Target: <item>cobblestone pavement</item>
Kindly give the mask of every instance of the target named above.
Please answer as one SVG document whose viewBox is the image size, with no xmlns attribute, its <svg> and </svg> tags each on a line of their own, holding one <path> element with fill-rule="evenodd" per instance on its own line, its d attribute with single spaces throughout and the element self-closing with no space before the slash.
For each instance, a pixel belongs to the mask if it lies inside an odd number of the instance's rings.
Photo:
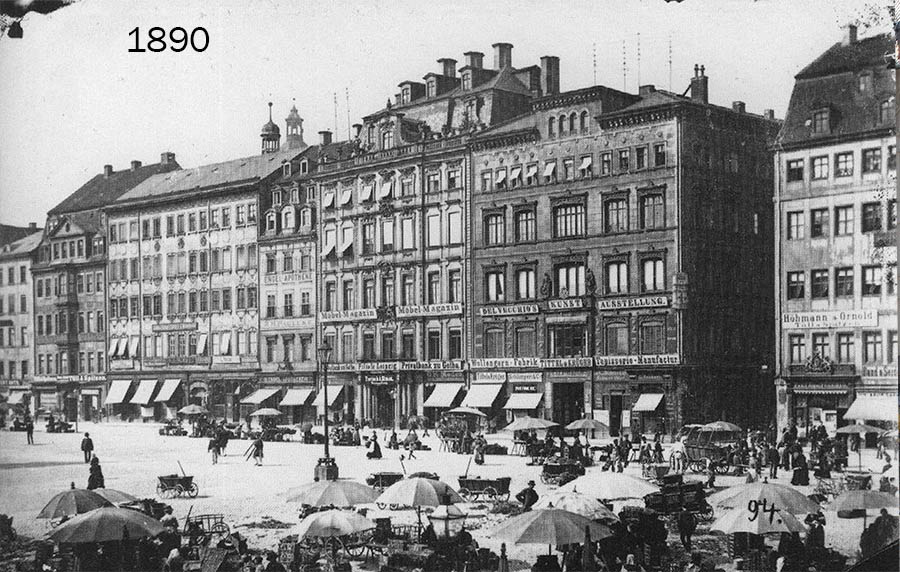
<svg viewBox="0 0 900 572">
<path fill-rule="evenodd" d="M 269 548 L 290 531 L 245 526 L 268 518 L 296 524 L 298 506 L 285 502 L 289 489 L 311 481 L 316 460 L 322 455 L 322 445 L 306 445 L 294 442 L 266 443 L 264 465 L 259 467 L 243 458 L 249 441 L 230 441 L 227 454 L 215 466 L 206 452 L 207 439 L 159 436 L 157 424 L 81 423 L 80 430 L 91 432 L 108 488 L 121 490 L 142 498 L 156 496 L 157 475 L 180 473 L 178 461 L 199 486 L 200 494 L 196 499 L 178 498 L 164 500 L 173 506 L 180 521 L 190 514 L 219 513 L 254 545 Z M 54 494 L 68 488 L 70 482 L 85 488 L 89 472 L 79 449 L 81 434 L 48 434 L 38 430 L 33 447 L 25 444 L 25 433 L 0 431 L 0 513 L 11 514 L 18 533 L 38 537 L 47 531 L 47 523 L 34 517 Z M 433 471 L 454 488 L 458 486 L 457 478 L 466 472 L 470 457 L 437 451 L 439 442 L 433 437 L 423 440 L 435 450 L 416 452 L 416 459 L 401 461 L 402 452 L 383 448 L 383 460 L 366 460 L 364 447 L 331 447 L 343 477 L 361 480 L 374 471 Z M 468 474 L 491 478 L 510 476 L 513 496 L 531 479 L 536 480 L 539 495 L 548 490 L 539 480 L 541 468 L 527 465 L 524 456 L 488 456 L 486 465 L 468 465 Z M 827 513 L 826 542 L 848 555 L 856 554 L 862 521 L 837 519 L 835 513 Z M 501 517 L 489 515 L 475 503 L 463 507 L 469 514 L 466 527 L 473 528 L 473 537 L 482 545 L 499 552 L 499 544 L 485 534 Z M 537 546 L 510 546 L 510 558 L 530 561 L 547 547 Z M 883 463 L 875 459 L 874 451 L 864 451 L 863 464 L 879 471 Z M 390 512 L 395 522 L 415 522 L 414 511 Z M 718 477 L 718 486 L 730 486 L 744 481 L 740 477 Z M 640 475 L 640 467 L 632 463 L 625 472 Z M 503 433 L 488 440 L 510 444 Z M 783 471 L 778 482 L 789 483 L 789 475 Z M 600 473 L 600 468 L 588 468 L 588 474 Z M 380 442 L 385 443 L 385 436 L 379 431 Z M 380 514 L 374 508 L 369 516 Z"/>
</svg>

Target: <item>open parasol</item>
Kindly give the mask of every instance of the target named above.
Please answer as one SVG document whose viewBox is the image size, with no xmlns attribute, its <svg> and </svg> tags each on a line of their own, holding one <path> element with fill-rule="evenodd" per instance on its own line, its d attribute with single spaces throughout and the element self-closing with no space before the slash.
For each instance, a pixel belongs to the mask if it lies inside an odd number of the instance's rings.
<svg viewBox="0 0 900 572">
<path fill-rule="evenodd" d="M 335 506 L 342 507 L 374 502 L 379 495 L 378 491 L 366 485 L 355 481 L 344 479 L 337 479 L 309 483 L 291 491 L 287 502 L 297 502 L 314 506 Z"/>
<path fill-rule="evenodd" d="M 312 513 L 305 518 L 292 530 L 301 538 L 341 537 L 375 528 L 375 523 L 356 512 L 336 509 Z"/>
<path fill-rule="evenodd" d="M 103 507 L 77 516 L 57 527 L 48 534 L 48 538 L 58 543 L 68 543 L 72 544 L 117 541 L 126 539 L 152 538 L 164 531 L 164 527 L 159 521 L 139 511 L 115 507 Z"/>
<path fill-rule="evenodd" d="M 750 502 L 763 503 L 767 506 L 794 514 L 802 514 L 815 513 L 821 509 L 820 505 L 793 487 L 764 481 L 753 483 L 736 485 L 725 489 L 710 496 L 706 501 L 715 508 L 727 508 L 746 509 Z"/>
<path fill-rule="evenodd" d="M 507 520 L 491 531 L 489 537 L 515 544 L 532 544 L 565 545 L 584 542 L 586 530 L 590 531 L 590 535 L 593 540 L 598 540 L 612 536 L 612 532 L 607 526 L 593 522 L 583 516 L 564 510 L 552 508 L 528 511 Z"/>
<path fill-rule="evenodd" d="M 752 512 L 744 508 L 725 511 L 711 526 L 711 530 L 728 534 L 739 533 L 748 533 L 760 535 L 771 533 L 792 532 L 806 532 L 806 527 L 794 515 L 784 510 L 774 510 L 766 511 L 758 507 L 756 511 Z"/>
<path fill-rule="evenodd" d="M 621 521 L 616 515 L 598 500 L 579 492 L 561 490 L 557 489 L 546 493 L 531 507 L 535 509 L 555 508 L 575 513 L 594 521 L 600 521 L 606 524 L 613 524 Z"/>
<path fill-rule="evenodd" d="M 486 417 L 486 414 L 476 409 L 461 406 L 450 410 L 446 413 L 449 414 L 472 415 L 476 416 Z"/>
<path fill-rule="evenodd" d="M 138 500 L 137 498 L 129 494 L 113 489 L 99 488 L 91 491 L 107 500 L 111 503 L 117 505 L 123 503 L 129 503 Z"/>
<path fill-rule="evenodd" d="M 876 509 L 887 508 L 892 508 L 896 510 L 898 505 L 896 497 L 889 493 L 870 490 L 848 490 L 837 496 L 827 508 L 839 512 L 837 513 L 846 512 L 852 514 L 857 511 L 862 511 L 863 522 L 863 529 L 865 529 L 867 516 L 867 511 Z"/>
<path fill-rule="evenodd" d="M 716 421 L 714 422 L 708 423 L 702 426 L 701 429 L 710 431 L 731 432 L 739 432 L 743 430 L 740 427 L 732 423 L 724 421 Z"/>
<path fill-rule="evenodd" d="M 195 415 L 207 414 L 210 412 L 205 408 L 195 404 L 190 404 L 178 410 L 178 413 L 188 416 Z"/>
<path fill-rule="evenodd" d="M 531 430 L 545 429 L 557 426 L 560 424 L 547 420 L 528 416 L 524 416 L 516 419 L 502 430 L 506 431 Z"/>
<path fill-rule="evenodd" d="M 412 507 L 416 509 L 418 524 L 421 529 L 421 506 L 435 506 L 464 502 L 461 496 L 447 484 L 441 481 L 417 477 L 399 481 L 390 486 L 377 498 L 376 502 L 379 506 L 383 505 L 405 507 Z"/>
<path fill-rule="evenodd" d="M 841 434 L 854 434 L 862 437 L 868 433 L 881 433 L 883 429 L 864 424 L 850 424 L 845 426 L 841 427 L 836 430 L 836 433 Z M 861 469 L 861 458 L 862 448 L 861 446 L 857 448 L 858 456 L 858 465 Z"/>
<path fill-rule="evenodd" d="M 261 408 L 251 413 L 250 416 L 271 416 L 269 417 L 280 416 L 284 414 L 277 409 L 271 408 Z"/>
<path fill-rule="evenodd" d="M 633 498 L 641 499 L 647 495 L 660 491 L 658 487 L 642 479 L 622 473 L 604 472 L 579 477 L 557 489 L 563 491 L 579 492 L 593 498 L 608 501 Z"/>
<path fill-rule="evenodd" d="M 73 482 L 71 488 L 54 496 L 40 512 L 36 517 L 42 519 L 54 519 L 86 513 L 104 507 L 110 507 L 114 504 L 95 491 L 83 489 L 76 489 Z"/>
<path fill-rule="evenodd" d="M 591 430 L 609 431 L 609 427 L 603 423 L 597 420 L 588 418 L 582 418 L 569 423 L 565 428 L 569 430 L 582 430 L 586 431 Z"/>
</svg>

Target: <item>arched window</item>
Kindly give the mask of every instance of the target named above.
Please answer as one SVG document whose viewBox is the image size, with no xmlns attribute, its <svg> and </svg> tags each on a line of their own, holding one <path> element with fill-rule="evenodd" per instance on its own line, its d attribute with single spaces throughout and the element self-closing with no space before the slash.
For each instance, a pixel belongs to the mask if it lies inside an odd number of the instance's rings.
<svg viewBox="0 0 900 572">
<path fill-rule="evenodd" d="M 550 117 L 548 121 L 548 137 L 554 137 L 555 135 L 555 118 Z"/>
<path fill-rule="evenodd" d="M 311 222 L 311 214 L 309 208 L 305 208 L 300 211 L 300 223 L 301 227 L 306 227 L 310 226 Z"/>
<path fill-rule="evenodd" d="M 576 132 L 576 126 L 577 116 L 575 112 L 572 112 L 569 117 L 569 132 L 572 133 Z"/>
<path fill-rule="evenodd" d="M 268 213 L 266 217 L 266 231 L 275 231 L 277 224 L 277 218 L 275 213 Z"/>
<path fill-rule="evenodd" d="M 560 115 L 558 119 L 558 131 L 561 136 L 565 133 L 566 122 L 566 118 L 564 115 Z"/>
<path fill-rule="evenodd" d="M 586 110 L 581 112 L 580 119 L 580 129 L 583 133 L 588 131 L 588 113 Z"/>
<path fill-rule="evenodd" d="M 294 231 L 294 220 L 295 220 L 293 208 L 287 208 L 282 213 L 282 229 L 285 231 Z"/>
</svg>

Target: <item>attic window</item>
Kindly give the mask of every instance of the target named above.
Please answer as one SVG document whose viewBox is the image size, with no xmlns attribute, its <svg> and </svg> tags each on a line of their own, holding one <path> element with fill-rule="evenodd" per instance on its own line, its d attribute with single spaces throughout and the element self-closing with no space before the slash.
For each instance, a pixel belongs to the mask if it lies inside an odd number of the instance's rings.
<svg viewBox="0 0 900 572">
<path fill-rule="evenodd" d="M 282 172 L 283 176 L 290 176 L 291 174 L 291 165 L 289 162 L 284 164 L 282 168 Z"/>
<path fill-rule="evenodd" d="M 428 98 L 432 98 L 436 96 L 436 81 L 433 79 L 428 79 L 426 86 L 426 94 Z"/>
<path fill-rule="evenodd" d="M 813 112 L 811 128 L 813 134 L 817 134 L 830 133 L 830 115 L 829 110 L 826 109 Z"/>
<path fill-rule="evenodd" d="M 472 85 L 471 76 L 471 72 L 466 72 L 462 74 L 461 83 L 461 89 L 465 91 L 471 89 Z"/>
<path fill-rule="evenodd" d="M 401 103 L 405 104 L 410 102 L 411 100 L 411 96 L 410 87 L 406 86 L 402 88 L 401 97 Z"/>
<path fill-rule="evenodd" d="M 880 108 L 880 122 L 883 124 L 893 124 L 895 121 L 895 108 L 892 100 L 886 100 L 881 103 Z"/>
<path fill-rule="evenodd" d="M 303 160 L 300 164 L 300 174 L 304 174 L 308 173 L 308 162 L 307 160 Z"/>
<path fill-rule="evenodd" d="M 862 73 L 858 78 L 858 90 L 860 94 L 871 92 L 872 88 L 872 75 L 868 73 Z"/>
</svg>

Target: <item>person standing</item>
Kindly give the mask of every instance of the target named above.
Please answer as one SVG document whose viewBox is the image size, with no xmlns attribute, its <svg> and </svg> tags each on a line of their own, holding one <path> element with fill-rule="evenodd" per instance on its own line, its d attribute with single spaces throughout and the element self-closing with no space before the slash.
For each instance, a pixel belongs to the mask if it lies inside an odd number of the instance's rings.
<svg viewBox="0 0 900 572">
<path fill-rule="evenodd" d="M 535 490 L 535 481 L 530 480 L 526 488 L 519 492 L 516 496 L 516 500 L 522 503 L 525 511 L 530 511 L 532 506 L 538 501 L 539 497 Z"/>
<path fill-rule="evenodd" d="M 81 443 L 81 450 L 84 456 L 84 462 L 88 464 L 91 460 L 94 448 L 92 440 L 90 437 L 89 433 L 86 432 L 83 439 Z"/>
<path fill-rule="evenodd" d="M 778 468 L 780 460 L 780 455 L 778 450 L 773 441 L 768 444 L 767 456 L 767 460 L 769 468 L 769 478 L 773 479 L 777 479 Z"/>
<path fill-rule="evenodd" d="M 692 535 L 696 529 L 697 523 L 695 516 L 688 509 L 683 507 L 677 517 L 677 525 L 681 542 L 685 550 L 689 552 L 691 551 L 692 543 Z"/>
<path fill-rule="evenodd" d="M 212 434 L 209 440 L 208 447 L 208 452 L 211 453 L 212 464 L 214 465 L 217 464 L 220 453 L 220 440 L 218 436 L 214 434 Z"/>
<path fill-rule="evenodd" d="M 378 459 L 382 458 L 382 454 L 380 445 L 377 438 L 377 433 L 373 430 L 372 436 L 369 442 L 371 449 L 366 455 L 368 459 Z"/>
<path fill-rule="evenodd" d="M 33 436 L 34 430 L 34 423 L 32 418 L 30 415 L 26 415 L 25 420 L 25 428 L 27 439 L 27 444 L 32 445 L 34 444 L 34 440 Z"/>
<path fill-rule="evenodd" d="M 98 459 L 95 455 L 90 461 L 89 476 L 87 488 L 89 490 L 93 490 L 99 488 L 105 488 L 105 481 L 101 466 Z"/>
<path fill-rule="evenodd" d="M 253 442 L 251 446 L 252 448 L 252 456 L 255 462 L 256 466 L 261 466 L 263 461 L 263 442 L 260 434 Z"/>
</svg>

